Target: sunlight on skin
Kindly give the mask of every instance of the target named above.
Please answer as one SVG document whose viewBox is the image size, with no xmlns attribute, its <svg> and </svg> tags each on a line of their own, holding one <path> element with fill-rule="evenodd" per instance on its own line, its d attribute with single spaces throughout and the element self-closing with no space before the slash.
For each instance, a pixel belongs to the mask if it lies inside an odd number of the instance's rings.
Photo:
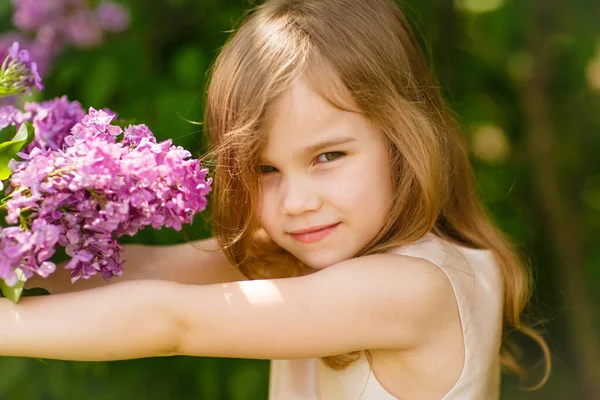
<svg viewBox="0 0 600 400">
<path fill-rule="evenodd" d="M 12 310 L 9 310 L 11 316 L 15 323 L 19 325 L 22 325 L 23 323 L 21 316 L 21 314 L 18 310 L 14 309 L 10 309 Z"/>
<path fill-rule="evenodd" d="M 283 302 L 283 298 L 280 292 L 274 284 L 267 281 L 252 281 L 248 282 L 238 282 L 236 284 L 251 304 L 270 304 Z"/>
<path fill-rule="evenodd" d="M 232 303 L 232 299 L 234 296 L 235 295 L 231 292 L 227 292 L 226 294 L 225 292 L 225 298 L 228 304 L 230 304 Z"/>
</svg>

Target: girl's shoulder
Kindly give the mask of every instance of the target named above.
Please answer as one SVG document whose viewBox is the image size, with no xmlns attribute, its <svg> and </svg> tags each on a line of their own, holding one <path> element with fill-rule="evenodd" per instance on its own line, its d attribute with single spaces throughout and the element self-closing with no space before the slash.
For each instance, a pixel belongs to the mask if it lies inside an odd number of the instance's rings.
<svg viewBox="0 0 600 400">
<path fill-rule="evenodd" d="M 456 318 L 457 307 L 463 323 L 468 319 L 480 319 L 480 311 L 484 308 L 494 315 L 501 315 L 503 300 L 503 283 L 501 271 L 492 252 L 488 250 L 468 248 L 438 237 L 431 232 L 418 240 L 389 250 L 383 253 L 354 258 L 322 271 L 323 275 L 337 275 L 339 281 L 353 281 L 362 288 L 361 298 L 371 297 L 381 299 L 382 304 L 372 303 L 373 308 L 380 306 L 383 311 L 402 325 L 411 320 L 411 325 L 414 329 L 411 333 L 419 337 L 431 329 L 436 329 L 441 321 L 452 321 Z M 482 308 L 480 304 L 484 299 L 487 306 Z"/>
<path fill-rule="evenodd" d="M 473 283 L 473 280 L 484 280 L 499 285 L 502 281 L 500 269 L 497 263 L 492 251 L 485 249 L 477 249 L 469 248 L 442 238 L 432 233 L 428 233 L 418 240 L 404 245 L 387 250 L 387 254 L 392 254 L 426 260 L 440 269 L 455 287 L 460 281 Z"/>
<path fill-rule="evenodd" d="M 391 348 L 403 349 L 412 347 L 422 342 L 423 336 L 436 329 L 440 322 L 453 320 L 456 316 L 455 288 L 443 267 L 445 263 L 443 254 L 438 246 L 442 244 L 428 238 L 388 252 L 358 257 L 328 268 L 319 273 L 325 275 L 337 275 L 339 283 L 354 282 L 363 288 L 357 295 L 362 299 L 373 299 L 367 302 L 373 308 L 373 313 L 382 314 L 384 320 L 389 321 L 381 332 L 387 331 L 392 336 L 388 338 L 388 344 L 395 344 Z M 380 298 L 380 303 L 372 301 Z"/>
<path fill-rule="evenodd" d="M 427 260 L 442 273 L 452 289 L 452 297 L 446 300 L 457 310 L 464 341 L 464 349 L 465 353 L 463 375 L 481 381 L 477 386 L 483 385 L 487 382 L 496 380 L 499 376 L 499 353 L 502 337 L 504 294 L 504 288 L 501 267 L 492 251 L 484 249 L 474 249 L 463 246 L 429 233 L 422 238 L 412 243 L 392 249 L 388 253 L 404 257 Z M 453 391 L 466 393 L 476 389 L 469 387 L 469 379 L 462 379 Z"/>
</svg>

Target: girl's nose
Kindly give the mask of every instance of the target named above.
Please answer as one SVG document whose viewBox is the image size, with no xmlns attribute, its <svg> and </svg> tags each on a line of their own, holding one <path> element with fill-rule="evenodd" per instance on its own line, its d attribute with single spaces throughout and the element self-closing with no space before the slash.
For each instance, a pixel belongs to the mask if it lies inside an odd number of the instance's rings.
<svg viewBox="0 0 600 400">
<path fill-rule="evenodd" d="M 318 210 L 321 205 L 321 200 L 317 190 L 314 186 L 310 184 L 309 179 L 286 179 L 286 180 L 281 187 L 282 192 L 281 197 L 281 212 L 290 215 L 299 215 L 305 212 Z"/>
</svg>

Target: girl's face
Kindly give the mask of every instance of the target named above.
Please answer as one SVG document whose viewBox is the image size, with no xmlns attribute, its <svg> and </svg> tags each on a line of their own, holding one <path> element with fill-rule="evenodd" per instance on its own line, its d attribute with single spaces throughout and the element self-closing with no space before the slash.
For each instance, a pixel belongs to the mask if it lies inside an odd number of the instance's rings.
<svg viewBox="0 0 600 400">
<path fill-rule="evenodd" d="M 314 269 L 321 269 L 353 257 L 378 233 L 386 221 L 393 196 L 387 143 L 383 133 L 361 114 L 338 109 L 313 90 L 305 80 L 299 79 L 282 96 L 271 110 L 265 150 L 260 163 L 261 198 L 259 202 L 259 219 L 261 226 L 277 244 Z"/>
</svg>

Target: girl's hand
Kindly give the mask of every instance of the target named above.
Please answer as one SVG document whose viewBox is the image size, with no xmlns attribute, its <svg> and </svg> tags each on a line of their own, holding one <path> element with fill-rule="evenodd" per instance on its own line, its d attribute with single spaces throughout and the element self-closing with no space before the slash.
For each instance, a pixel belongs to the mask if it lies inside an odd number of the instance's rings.
<svg viewBox="0 0 600 400">
<path fill-rule="evenodd" d="M 57 294 L 97 288 L 120 282 L 135 280 L 163 280 L 186 284 L 201 285 L 246 280 L 244 276 L 230 264 L 219 248 L 216 239 L 210 238 L 193 242 L 169 246 L 125 245 L 123 255 L 126 261 L 124 265 L 124 274 L 120 277 L 114 277 L 109 281 L 103 280 L 101 276 L 97 275 L 88 280 L 81 279 L 71 284 L 70 271 L 64 269 L 66 262 L 57 265 L 57 270 L 46 279 L 35 275 L 26 282 L 25 289 L 40 287 L 45 289 L 52 294 Z"/>
<path fill-rule="evenodd" d="M 82 292 L 52 296 L 23 298 L 17 305 L 0 298 L 0 356 L 35 357 L 70 360 L 97 361 L 176 355 L 278 359 L 319 357 L 367 349 L 410 349 L 447 334 L 448 329 L 460 329 L 455 299 L 449 280 L 441 269 L 427 261 L 410 257 L 385 254 L 379 254 L 352 259 L 307 276 L 272 280 L 260 280 L 201 286 L 187 285 L 161 281 L 130 281 Z"/>
</svg>

